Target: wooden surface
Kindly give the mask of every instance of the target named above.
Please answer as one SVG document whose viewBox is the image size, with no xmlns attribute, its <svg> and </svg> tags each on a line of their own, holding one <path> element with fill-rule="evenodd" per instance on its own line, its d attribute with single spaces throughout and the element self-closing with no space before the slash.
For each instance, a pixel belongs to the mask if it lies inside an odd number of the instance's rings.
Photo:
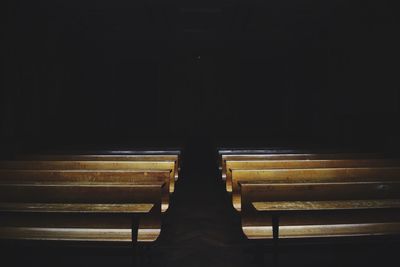
<svg viewBox="0 0 400 267">
<path fill-rule="evenodd" d="M 109 214 L 104 215 L 100 213 L 78 214 L 80 213 L 52 213 L 48 214 L 38 213 L 1 213 L 0 232 L 1 239 L 18 240 L 38 240 L 79 241 L 81 242 L 86 241 L 93 242 L 91 241 L 124 242 L 122 243 L 132 242 L 132 216 L 128 214 L 117 214 L 113 215 Z"/>
<path fill-rule="evenodd" d="M 119 161 L 117 162 L 126 161 L 171 161 L 175 162 L 175 172 L 174 170 L 175 180 L 179 179 L 180 161 L 180 152 L 178 151 L 173 154 L 164 154 L 166 155 L 158 154 L 126 154 L 117 154 L 113 153 L 103 154 L 26 154 L 18 155 L 17 159 L 21 161 L 27 160 L 40 161 Z"/>
<path fill-rule="evenodd" d="M 148 213 L 154 206 L 154 204 L 91 204 L 93 203 L 87 204 L 75 203 L 71 204 L 61 203 L 0 203 L 0 212 L 31 212 L 48 213 L 52 212 L 59 213 L 68 213 L 72 212 L 77 213 Z"/>
<path fill-rule="evenodd" d="M 133 184 L 150 185 L 155 182 L 169 184 L 170 180 L 170 171 L 168 170 L 115 170 L 0 170 L 0 184 L 11 184 L 17 181 L 20 183 L 26 182 L 27 183 L 34 181 L 36 183 L 47 182 L 46 187 L 49 188 L 52 184 L 49 182 L 66 183 L 65 186 L 69 185 L 70 188 L 76 186 L 82 190 L 85 188 L 85 183 L 100 183 L 112 185 L 112 183 L 116 183 L 115 187 L 119 184 Z M 169 208 L 169 186 L 162 186 L 162 210 L 165 211 Z M 21 185 L 21 190 L 29 190 Z M 45 190 L 44 187 L 37 190 Z M 46 190 L 51 191 L 51 188 Z"/>
<path fill-rule="evenodd" d="M 332 183 L 357 181 L 372 182 L 377 181 L 382 183 L 385 181 L 398 181 L 400 176 L 400 167 L 384 167 L 380 168 L 324 168 L 302 169 L 279 169 L 257 170 L 232 170 L 232 190 L 232 200 L 235 208 L 240 211 L 241 207 L 241 198 L 238 181 L 242 182 L 259 181 L 259 182 L 288 183 L 294 182 L 295 183 L 315 183 L 322 182 L 320 183 L 334 182 Z M 383 191 L 385 188 L 384 184 L 378 184 L 378 189 L 380 185 Z"/>
<path fill-rule="evenodd" d="M 383 158 L 385 155 L 378 153 L 320 153 L 317 152 L 313 153 L 302 153 L 264 154 L 241 154 L 221 155 L 221 165 L 222 179 L 225 180 L 227 171 L 226 162 L 229 161 L 255 161 L 292 160 L 322 160 L 345 159 L 374 159 Z"/>
<path fill-rule="evenodd" d="M 0 227 L 0 235 L 2 239 L 19 240 L 31 240 L 54 241 L 61 241 L 98 242 L 121 242 L 132 243 L 132 230 L 128 221 L 125 229 L 111 229 L 107 228 L 103 229 L 87 228 L 63 228 L 59 227 L 55 228 L 31 227 Z"/>
<path fill-rule="evenodd" d="M 225 181 L 226 190 L 232 193 L 232 201 L 234 206 L 240 213 L 243 231 L 249 239 L 264 239 L 273 238 L 273 218 L 279 218 L 279 238 L 290 238 L 328 237 L 396 234 L 400 233 L 399 218 L 393 218 L 393 211 L 399 209 L 400 189 L 400 162 L 395 159 L 376 159 L 382 156 L 378 154 L 339 153 L 329 154 L 296 154 L 240 155 L 222 155 L 222 177 Z M 359 213 L 355 214 L 351 213 L 345 218 L 337 211 L 362 211 L 366 214 Z M 385 212 L 375 212 L 381 209 Z M 337 217 L 330 217 L 333 213 Z"/>
<path fill-rule="evenodd" d="M 174 192 L 176 171 L 177 171 L 176 165 L 176 161 L 152 161 L 148 160 L 144 161 L 120 161 L 116 160 L 110 161 L 89 161 L 85 160 L 81 161 L 73 160 L 75 161 L 58 161 L 54 160 L 50 161 L 42 161 L 33 160 L 29 161 L 0 161 L 0 169 L 9 170 L 80 170 L 154 170 L 161 170 L 170 171 L 169 187 L 170 193 Z"/>
<path fill-rule="evenodd" d="M 320 159 L 304 160 L 293 159 L 289 160 L 268 160 L 230 161 L 232 160 L 226 161 L 226 187 L 228 192 L 232 192 L 232 169 L 243 170 L 252 170 L 275 169 L 297 169 L 301 168 L 305 169 L 314 168 L 321 168 L 354 167 L 381 167 L 400 166 L 400 160 L 396 159 L 342 159 L 324 160 Z"/>
<path fill-rule="evenodd" d="M 254 207 L 257 211 L 278 211 L 282 212 L 287 211 L 303 211 L 301 210 L 309 211 L 318 210 L 316 211 L 327 210 L 340 210 L 363 209 L 379 209 L 400 208 L 400 199 L 383 199 L 381 200 L 343 200 L 321 201 L 281 201 L 259 202 L 254 202 L 252 203 Z"/>
<path fill-rule="evenodd" d="M 55 168 L 64 162 L 59 162 L 52 166 L 54 170 L 40 169 L 46 166 L 46 162 L 37 165 L 38 170 L 24 169 L 18 169 L 18 164 L 1 164 L 9 166 L 8 170 L 0 169 L 0 239 L 54 240 L 73 241 L 120 242 L 153 241 L 160 235 L 162 207 L 166 208 L 169 201 L 169 187 L 165 186 L 171 178 L 169 170 L 105 170 L 59 169 Z M 132 240 L 132 224 L 140 217 L 137 233 L 137 240 Z M 73 166 L 78 168 L 79 164 Z"/>
<path fill-rule="evenodd" d="M 277 218 L 279 225 L 279 238 L 302 238 L 389 235 L 400 235 L 400 178 L 399 168 L 340 168 L 338 169 L 298 169 L 278 170 L 273 174 L 275 170 L 261 171 L 244 171 L 238 176 L 241 204 L 241 215 L 243 231 L 249 239 L 273 239 L 273 220 Z"/>
</svg>

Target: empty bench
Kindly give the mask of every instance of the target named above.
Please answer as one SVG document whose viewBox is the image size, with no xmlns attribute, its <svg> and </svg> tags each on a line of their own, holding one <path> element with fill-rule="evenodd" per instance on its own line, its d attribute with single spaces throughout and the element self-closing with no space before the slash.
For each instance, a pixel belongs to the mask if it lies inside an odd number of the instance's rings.
<svg viewBox="0 0 400 267">
<path fill-rule="evenodd" d="M 257 170 L 253 171 L 234 171 L 233 175 L 239 182 L 241 196 L 242 224 L 245 234 L 250 238 L 298 238 L 321 237 L 359 236 L 370 235 L 391 235 L 400 233 L 400 167 L 384 167 L 382 168 L 333 168 Z"/>
<path fill-rule="evenodd" d="M 258 154 L 254 152 L 250 154 L 248 150 L 244 154 L 239 151 L 232 151 L 228 154 L 220 154 L 220 164 L 221 176 L 226 185 L 226 190 L 231 193 L 232 189 L 232 183 L 230 175 L 232 167 L 236 167 L 245 168 L 246 164 L 250 166 L 246 168 L 256 167 L 255 162 L 259 161 L 260 163 L 274 161 L 271 163 L 279 167 L 284 167 L 285 162 L 292 160 L 301 160 L 305 161 L 314 160 L 354 159 L 373 159 L 382 158 L 384 155 L 377 153 L 327 153 L 315 152 L 311 153 L 307 151 L 308 153 L 301 152 L 295 153 L 297 151 L 291 150 L 271 150 L 275 153 L 265 154 L 263 149 L 262 153 Z M 237 162 L 235 166 L 231 166 L 232 162 Z M 288 151 L 291 153 L 284 153 L 281 151 Z M 276 161 L 276 164 L 272 163 Z"/>
<path fill-rule="evenodd" d="M 154 161 L 146 160 L 147 161 L 140 160 L 128 161 L 126 157 L 123 157 L 122 160 L 114 156 L 111 160 L 105 160 L 104 157 L 100 160 L 96 161 L 90 160 L 77 160 L 81 158 L 70 156 L 68 158 L 73 160 L 55 160 L 55 158 L 51 161 L 41 160 L 19 161 L 4 161 L 0 162 L 0 169 L 9 170 L 141 170 L 145 172 L 148 170 L 161 170 L 169 172 L 169 176 L 165 181 L 166 185 L 163 189 L 162 200 L 162 210 L 163 212 L 167 210 L 169 206 L 169 195 L 174 191 L 176 164 L 174 161 L 160 161 L 152 160 Z"/>
<path fill-rule="evenodd" d="M 250 155 L 221 155 L 221 170 L 225 171 L 227 187 L 227 192 L 232 191 L 232 200 L 235 207 L 240 213 L 242 220 L 242 228 L 248 238 L 253 239 L 300 238 L 387 235 L 396 235 L 400 233 L 400 219 L 399 215 L 400 193 L 400 161 L 393 159 L 383 159 L 381 154 L 369 153 L 340 153 L 276 154 Z M 374 159 L 375 155 L 381 159 Z"/>
<path fill-rule="evenodd" d="M 19 161 L 6 161 L 0 162 L 0 176 L 2 189 L 9 192 L 0 197 L 1 205 L 0 214 L 2 218 L 0 234 L 0 239 L 21 239 L 44 240 L 73 241 L 128 242 L 133 243 L 154 241 L 159 235 L 161 228 L 161 214 L 169 208 L 169 194 L 173 193 L 179 170 L 179 152 L 165 153 L 146 151 L 142 152 L 130 151 L 121 153 L 114 152 L 100 153 L 22 155 L 18 157 Z"/>
<path fill-rule="evenodd" d="M 121 162 L 126 161 L 149 162 L 173 162 L 174 166 L 172 173 L 175 179 L 176 180 L 171 180 L 170 187 L 171 192 L 174 192 L 175 184 L 179 177 L 180 165 L 180 151 L 169 150 L 167 151 L 106 151 L 94 153 L 84 152 L 86 153 L 68 154 L 26 154 L 18 155 L 16 159 L 24 161 L 28 160 L 39 161 L 114 161 Z"/>
<path fill-rule="evenodd" d="M 24 240 L 72 241 L 121 242 L 153 241 L 160 233 L 161 197 L 165 182 L 169 177 L 170 171 L 106 170 L 0 170 L 0 239 Z"/>
</svg>

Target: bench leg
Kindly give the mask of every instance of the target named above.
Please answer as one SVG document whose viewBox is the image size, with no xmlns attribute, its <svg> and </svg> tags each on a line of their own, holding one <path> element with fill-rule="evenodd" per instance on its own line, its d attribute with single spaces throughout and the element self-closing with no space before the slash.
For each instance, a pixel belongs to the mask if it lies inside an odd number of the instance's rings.
<svg viewBox="0 0 400 267">
<path fill-rule="evenodd" d="M 140 255 L 139 246 L 140 246 L 137 239 L 139 225 L 139 221 L 137 220 L 133 220 L 132 227 L 132 266 L 135 267 L 139 267 L 140 265 Z"/>
<path fill-rule="evenodd" d="M 272 233 L 273 231 L 272 248 L 270 240 L 259 240 L 254 243 L 255 247 L 253 248 L 254 262 L 257 266 L 271 266 L 275 267 L 279 266 L 279 229 L 279 216 L 273 214 L 272 219 Z M 272 256 L 272 262 L 266 262 L 265 257 L 266 252 L 267 253 Z M 268 253 L 273 253 L 271 254 Z"/>
<path fill-rule="evenodd" d="M 279 238 L 279 217 L 277 216 L 273 216 L 272 220 L 273 230 L 273 236 L 272 261 L 272 266 L 277 267 L 279 264 L 279 248 L 278 244 Z"/>
<path fill-rule="evenodd" d="M 137 219 L 133 220 L 132 227 L 132 266 L 135 267 L 145 267 L 150 265 L 151 263 L 151 259 L 150 246 L 148 243 L 144 242 L 138 242 L 137 237 L 138 239 L 139 220 Z"/>
</svg>

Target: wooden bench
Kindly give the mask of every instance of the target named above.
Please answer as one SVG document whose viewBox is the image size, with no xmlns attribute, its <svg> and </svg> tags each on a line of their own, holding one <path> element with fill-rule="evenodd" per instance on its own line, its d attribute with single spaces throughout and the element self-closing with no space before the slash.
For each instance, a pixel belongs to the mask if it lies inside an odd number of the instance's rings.
<svg viewBox="0 0 400 267">
<path fill-rule="evenodd" d="M 18 155 L 17 158 L 18 160 L 51 161 L 119 161 L 117 162 L 126 161 L 135 161 L 144 162 L 148 161 L 155 162 L 174 162 L 174 167 L 173 174 L 176 181 L 171 181 L 170 189 L 173 193 L 175 188 L 175 182 L 179 179 L 180 165 L 180 151 L 156 151 L 157 153 L 149 151 L 107 151 L 99 152 L 90 154 L 89 153 L 83 154 L 82 153 L 76 154 L 26 154 Z"/>
<path fill-rule="evenodd" d="M 0 241 L 4 242 L 24 240 L 42 241 L 76 246 L 105 244 L 113 246 L 117 243 L 133 247 L 133 262 L 134 266 L 142 264 L 141 257 L 148 258 L 148 249 L 144 249 L 157 239 L 161 231 L 162 213 L 169 208 L 169 195 L 174 191 L 179 175 L 180 151 L 80 151 L 73 154 L 67 154 L 58 152 L 49 154 L 26 154 L 17 156 L 18 161 L 0 161 L 0 171 L 6 176 L 4 188 L 16 193 L 0 199 Z"/>
<path fill-rule="evenodd" d="M 228 193 L 233 191 L 232 198 L 234 207 L 238 210 L 240 210 L 240 197 L 237 179 L 233 183 L 232 174 L 233 170 L 257 170 L 280 169 L 306 169 L 315 168 L 360 167 L 381 167 L 400 166 L 400 160 L 396 159 L 319 159 L 311 160 L 297 159 L 291 159 L 287 160 L 264 160 L 232 161 L 230 160 L 226 161 L 226 166 L 227 170 L 226 175 L 226 186 Z M 323 158 L 328 157 L 339 156 L 339 154 L 330 155 L 330 154 L 320 156 Z M 346 154 L 346 158 L 357 157 L 357 155 Z"/>
<path fill-rule="evenodd" d="M 146 242 L 153 241 L 158 237 L 161 227 L 161 204 L 166 185 L 165 181 L 170 178 L 170 171 L 134 170 L 7 170 L 1 169 L 0 174 L 0 240 L 31 240 L 97 242 L 111 242 L 134 243 L 140 241 Z"/>
<path fill-rule="evenodd" d="M 372 152 L 355 152 L 354 150 L 334 149 L 298 149 L 279 147 L 272 147 L 274 148 L 254 149 L 230 149 L 222 148 L 218 149 L 219 168 L 221 172 L 226 160 L 246 160 L 281 159 L 286 159 L 281 156 L 287 156 L 291 157 L 295 156 L 299 156 L 300 158 L 310 156 L 323 154 L 324 155 L 358 155 L 359 159 L 364 158 L 380 158 L 384 155 L 382 153 Z"/>
<path fill-rule="evenodd" d="M 291 153 L 281 153 L 278 151 L 274 151 L 274 153 L 268 154 L 258 154 L 254 153 L 240 154 L 221 154 L 220 159 L 221 178 L 226 182 L 227 174 L 230 168 L 227 168 L 227 162 L 232 161 L 242 161 L 246 162 L 253 161 L 271 161 L 294 160 L 315 160 L 317 159 L 322 160 L 345 159 L 373 159 L 382 158 L 384 154 L 376 153 L 327 153 L 329 152 L 322 153 L 318 151 L 311 152 L 305 153 L 288 150 Z M 231 189 L 230 181 L 228 181 L 227 186 L 228 193 Z"/>
<path fill-rule="evenodd" d="M 142 160 L 128 161 L 124 155 L 122 160 L 114 156 L 112 160 L 104 161 L 104 157 L 99 157 L 103 160 L 93 161 L 86 160 L 80 161 L 74 161 L 54 160 L 58 157 L 53 157 L 51 162 L 43 160 L 39 161 L 34 160 L 26 161 L 0 161 L 0 169 L 9 170 L 160 170 L 167 171 L 171 174 L 165 182 L 169 187 L 167 186 L 163 189 L 162 204 L 162 211 L 165 212 L 169 206 L 169 194 L 173 192 L 175 181 L 176 161 L 171 160 L 167 161 L 167 160 L 158 161 Z M 75 159 L 82 158 L 79 156 L 75 157 L 71 156 L 68 156 L 69 159 Z M 88 158 L 93 159 L 93 157 L 88 157 Z M 136 156 L 135 159 L 139 159 Z"/>
<path fill-rule="evenodd" d="M 238 192 L 241 196 L 241 214 L 243 231 L 249 239 L 296 238 L 334 237 L 355 236 L 395 235 L 400 234 L 400 167 L 339 167 L 337 168 L 281 169 L 249 170 L 232 170 L 233 185 L 238 184 Z M 232 194 L 236 193 L 234 186 Z"/>
</svg>

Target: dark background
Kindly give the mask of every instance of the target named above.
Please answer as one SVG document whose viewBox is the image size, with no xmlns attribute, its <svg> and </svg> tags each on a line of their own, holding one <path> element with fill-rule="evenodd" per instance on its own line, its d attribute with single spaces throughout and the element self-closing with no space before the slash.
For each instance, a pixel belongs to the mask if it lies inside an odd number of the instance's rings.
<svg viewBox="0 0 400 267">
<path fill-rule="evenodd" d="M 46 147 L 77 144 L 136 146 L 145 145 L 186 146 L 199 140 L 216 145 L 246 146 L 250 142 L 260 139 L 260 144 L 273 145 L 283 143 L 318 143 L 322 145 L 348 145 L 355 144 L 386 147 L 398 144 L 399 128 L 399 18 L 393 1 L 236 1 L 232 0 L 220 1 L 86 1 L 69 0 L 29 1 L 7 1 L 2 54 L 4 58 L 4 82 L 1 100 L 1 141 L 12 149 L 23 149 L 29 146 Z"/>
<path fill-rule="evenodd" d="M 245 0 L 207 1 L 59 0 L 37 1 L 3 1 L 2 29 L 3 81 L 0 102 L 0 136 L 1 156 L 8 158 L 19 152 L 47 149 L 103 149 L 118 147 L 125 150 L 140 147 L 170 148 L 180 147 L 184 149 L 181 179 L 178 183 L 171 207 L 165 219 L 162 233 L 152 252 L 155 266 L 253 266 L 251 243 L 242 236 L 239 216 L 235 212 L 219 178 L 215 150 L 218 146 L 239 147 L 262 147 L 275 146 L 332 148 L 353 147 L 365 150 L 397 151 L 400 147 L 399 13 L 394 1 L 341 1 L 279 0 L 263 1 Z M 322 247 L 318 245 L 313 247 L 295 246 L 283 252 L 282 263 L 311 266 L 364 265 L 376 266 L 396 258 L 397 248 L 388 243 L 367 246 L 362 242 L 357 244 Z M 58 267 L 62 261 L 67 266 L 88 265 L 107 266 L 130 263 L 129 251 L 104 250 L 91 252 L 79 249 L 68 251 L 51 248 L 34 250 L 26 257 L 17 256 L 12 259 L 26 260 L 25 264 L 41 266 L 44 260 L 53 259 Z M 266 261 L 270 263 L 271 251 L 267 249 Z"/>
</svg>

